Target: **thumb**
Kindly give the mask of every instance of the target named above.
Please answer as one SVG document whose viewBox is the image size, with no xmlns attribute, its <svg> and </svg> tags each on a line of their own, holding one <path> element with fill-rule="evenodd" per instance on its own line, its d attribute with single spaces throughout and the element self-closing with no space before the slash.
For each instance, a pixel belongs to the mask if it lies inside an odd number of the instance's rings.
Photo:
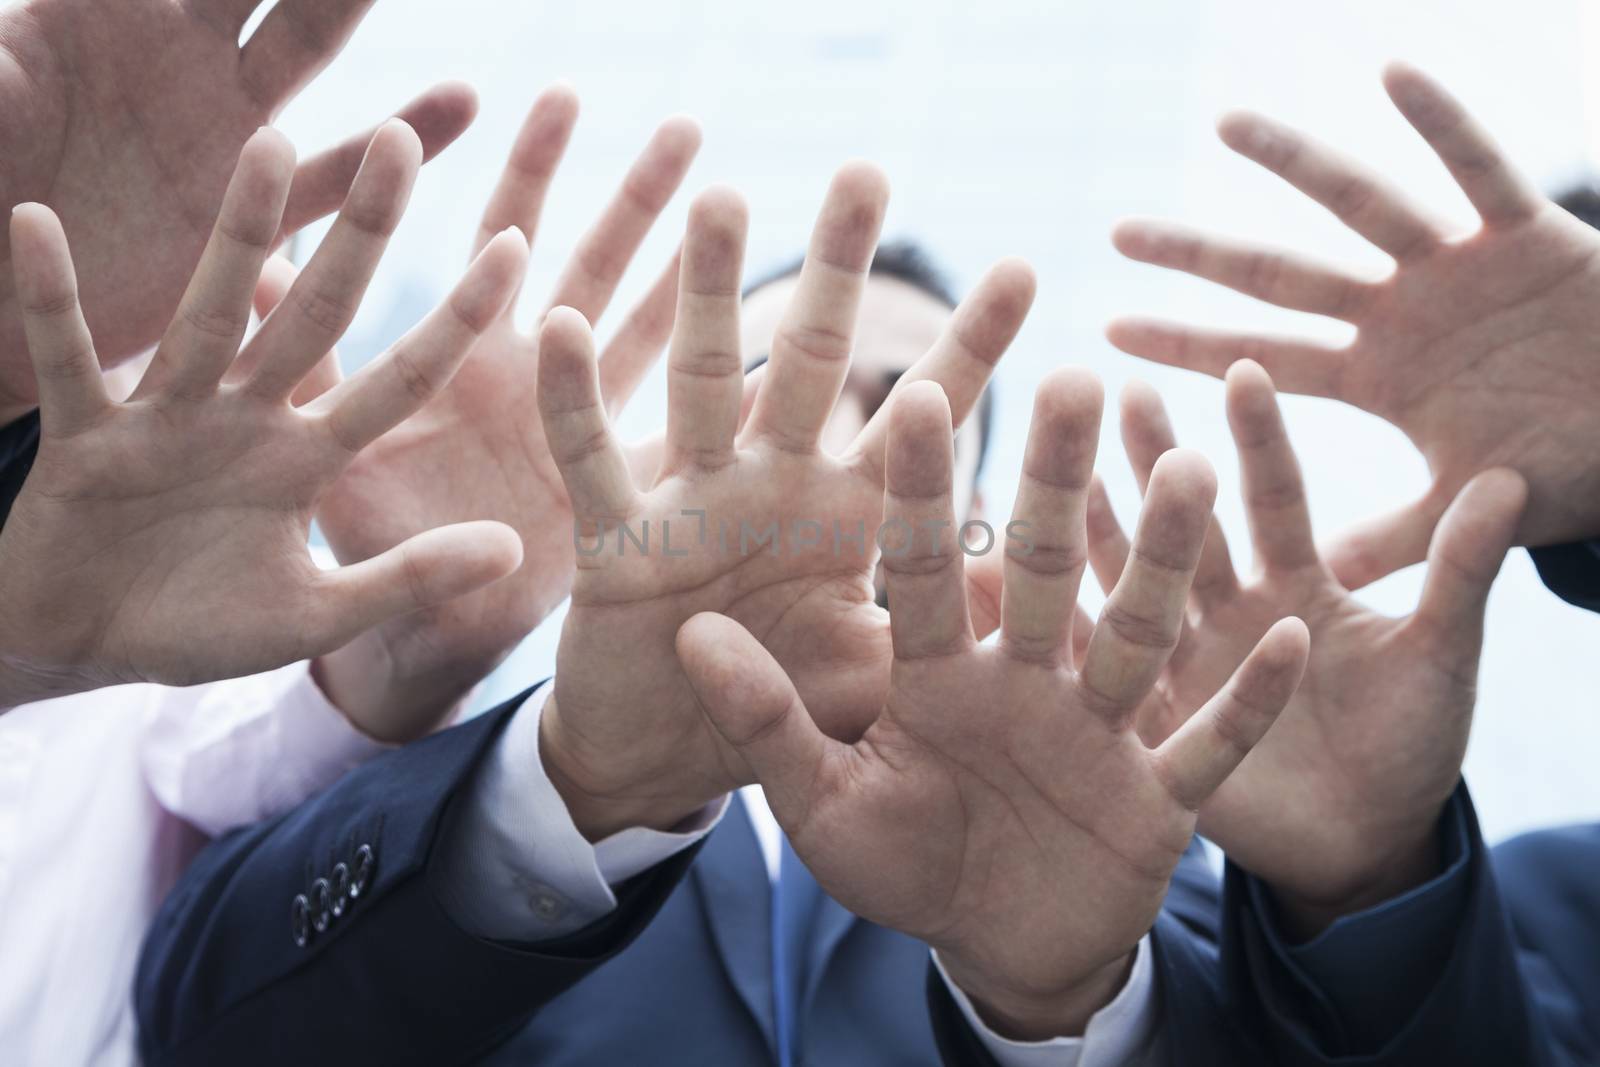
<svg viewBox="0 0 1600 1067">
<path fill-rule="evenodd" d="M 424 608 L 436 606 L 472 592 L 510 575 L 522 564 L 522 539 L 507 525 L 489 520 L 450 525 L 425 531 L 368 560 L 320 573 L 307 638 L 317 646 L 309 654 L 319 654 L 341 646 L 361 633 L 392 618 Z"/>
<path fill-rule="evenodd" d="M 767 651 L 748 631 L 728 617 L 708 612 L 691 617 L 678 631 L 676 645 L 679 658 L 705 713 L 718 733 L 744 758 L 761 786 L 775 815 L 787 829 L 801 824 L 820 798 L 826 763 L 846 746 L 825 737 L 815 725 L 788 676 Z"/>
<path fill-rule="evenodd" d="M 1288 617 L 1275 622 L 1218 693 L 1155 749 L 1154 756 L 1164 772 L 1172 796 L 1190 810 L 1197 810 L 1214 793 L 1265 735 L 1296 692 L 1309 656 L 1309 632 L 1300 618 Z"/>
<path fill-rule="evenodd" d="M 1428 568 L 1418 608 L 1412 619 L 1454 656 L 1467 656 L 1474 664 L 1481 647 L 1484 615 L 1489 591 L 1513 542 L 1527 498 L 1527 484 L 1519 473 L 1504 468 L 1486 471 L 1470 481 L 1450 505 L 1439 525 L 1428 553 Z"/>
<path fill-rule="evenodd" d="M 1421 498 L 1392 512 L 1360 523 L 1343 534 L 1321 553 L 1327 565 L 1345 589 L 1356 590 L 1423 560 L 1435 527 L 1449 502 L 1437 483 Z"/>
</svg>

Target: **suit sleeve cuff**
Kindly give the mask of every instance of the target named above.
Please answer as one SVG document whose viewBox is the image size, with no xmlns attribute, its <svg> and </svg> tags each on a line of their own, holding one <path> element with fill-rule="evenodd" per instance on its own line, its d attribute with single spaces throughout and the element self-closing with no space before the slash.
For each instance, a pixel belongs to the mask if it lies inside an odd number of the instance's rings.
<svg viewBox="0 0 1600 1067">
<path fill-rule="evenodd" d="M 1082 1037 L 1062 1037 L 1039 1042 L 1014 1041 L 997 1034 L 985 1024 L 968 996 L 951 980 L 935 950 L 932 954 L 934 965 L 966 1022 L 999 1067 L 1110 1067 L 1130 1063 L 1150 1044 L 1156 1025 L 1155 990 L 1150 939 L 1147 934 L 1138 944 L 1129 978 L 1115 998 L 1091 1017 Z"/>
<path fill-rule="evenodd" d="M 1593 611 L 1600 611 L 1600 540 L 1589 540 L 1560 545 L 1530 548 L 1529 552 L 1544 584 L 1559 597 L 1573 605 Z"/>
<path fill-rule="evenodd" d="M 545 772 L 539 749 L 539 721 L 554 682 L 536 688 L 516 711 L 462 800 L 460 816 L 440 858 L 435 888 L 446 911 L 455 922 L 474 936 L 497 941 L 542 942 L 569 935 L 612 913 L 618 905 L 612 888 L 690 847 L 711 831 L 726 810 L 726 798 L 702 810 L 672 833 L 632 827 L 591 845 L 577 829 L 565 804 Z"/>
<path fill-rule="evenodd" d="M 1435 986 L 1453 950 L 1471 891 L 1470 866 L 1476 844 L 1468 830 L 1463 791 L 1459 787 L 1441 814 L 1439 830 L 1444 869 L 1436 878 L 1378 906 L 1340 918 L 1313 940 L 1294 946 L 1280 929 L 1268 888 L 1254 877 L 1246 878 L 1250 905 L 1257 914 L 1268 949 L 1291 975 L 1295 976 L 1324 1017 L 1323 1023 L 1352 1047 L 1382 1047 L 1415 1013 L 1418 1000 Z"/>
</svg>

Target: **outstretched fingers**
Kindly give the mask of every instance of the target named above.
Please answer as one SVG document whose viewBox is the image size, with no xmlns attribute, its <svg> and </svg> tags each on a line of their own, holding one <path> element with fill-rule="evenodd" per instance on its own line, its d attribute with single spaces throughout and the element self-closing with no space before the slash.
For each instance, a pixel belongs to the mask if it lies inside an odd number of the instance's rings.
<svg viewBox="0 0 1600 1067">
<path fill-rule="evenodd" d="M 1188 273 L 1281 307 L 1353 321 L 1374 287 L 1351 274 L 1309 260 L 1292 253 L 1207 234 L 1176 223 L 1150 219 L 1128 219 L 1113 228 L 1113 244 L 1124 255 L 1135 260 Z"/>
<path fill-rule="evenodd" d="M 239 77 L 253 98 L 263 107 L 275 113 L 336 56 L 376 0 L 279 0 L 244 45 L 239 59 Z"/>
<path fill-rule="evenodd" d="M 528 249 L 519 232 L 510 229 L 490 243 L 469 267 L 445 301 L 378 359 L 301 409 L 324 419 L 336 441 L 353 454 L 416 412 L 447 385 L 480 336 L 508 304 L 526 268 Z"/>
<path fill-rule="evenodd" d="M 674 324 L 681 262 L 681 249 L 676 251 L 646 294 L 627 315 L 601 353 L 599 368 L 601 389 L 608 411 L 614 414 L 623 408 L 644 378 L 660 357 L 671 337 Z"/>
<path fill-rule="evenodd" d="M 1126 385 L 1121 396 L 1121 433 L 1124 446 L 1141 492 L 1146 492 L 1152 471 L 1160 456 L 1177 447 L 1176 437 L 1165 405 L 1159 393 L 1147 383 L 1134 379 Z M 1213 513 L 1208 524 L 1205 542 L 1195 576 L 1192 592 L 1198 604 L 1204 608 L 1228 598 L 1238 589 L 1238 577 L 1232 562 L 1225 533 L 1217 516 Z M 1116 581 L 1114 576 L 1106 588 Z"/>
<path fill-rule="evenodd" d="M 1106 328 L 1107 339 L 1118 349 L 1137 357 L 1222 378 L 1234 362 L 1248 358 L 1262 365 L 1281 389 L 1295 393 L 1344 400 L 1343 376 L 1348 360 L 1348 350 L 1290 338 L 1209 329 L 1144 317 L 1124 317 L 1113 320 Z"/>
<path fill-rule="evenodd" d="M 1079 590 L 1087 558 L 1085 515 L 1096 453 L 1104 396 L 1100 380 L 1087 370 L 1067 368 L 1048 376 L 1036 394 L 1018 496 L 1007 532 L 1002 603 L 1001 646 L 1019 657 L 1053 664 L 1071 655 L 1071 639 Z"/>
<path fill-rule="evenodd" d="M 577 121 L 579 102 L 575 92 L 567 85 L 556 85 L 545 90 L 536 98 L 514 140 L 505 166 L 487 203 L 474 238 L 471 251 L 474 255 L 496 235 L 511 226 L 524 232 L 531 246 L 535 240 L 545 198 Z"/>
<path fill-rule="evenodd" d="M 732 462 L 744 386 L 739 327 L 740 289 L 749 216 L 743 199 L 731 189 L 715 187 L 700 194 L 691 205 L 682 256 L 675 326 L 668 357 L 668 421 L 662 475 L 686 468 L 717 469 Z"/>
<path fill-rule="evenodd" d="M 684 115 L 663 121 L 632 166 L 622 184 L 593 227 L 581 239 L 556 284 L 550 304 L 573 307 L 594 324 L 606 310 L 626 270 L 657 219 L 680 187 L 702 143 L 699 124 Z"/>
<path fill-rule="evenodd" d="M 257 316 L 263 320 L 282 302 L 298 276 L 298 270 L 291 261 L 280 255 L 268 256 L 257 283 L 252 301 Z M 342 368 L 337 349 L 331 349 L 304 379 L 291 397 L 291 405 L 299 407 L 327 392 L 343 380 Z M 242 369 L 237 362 L 229 373 L 238 373 Z"/>
<path fill-rule="evenodd" d="M 612 432 L 601 395 L 592 335 L 585 319 L 572 308 L 555 308 L 546 316 L 540 335 L 541 355 L 537 367 L 539 412 L 551 453 L 571 500 L 574 516 L 592 530 L 624 522 L 635 512 L 637 497 L 628 463 Z"/>
<path fill-rule="evenodd" d="M 1439 523 L 1428 552 L 1428 568 L 1418 608 L 1407 625 L 1424 633 L 1440 656 L 1452 664 L 1458 674 L 1475 671 L 1482 643 L 1485 612 L 1490 589 L 1513 542 L 1527 500 L 1528 488 L 1520 473 L 1499 467 L 1478 475 L 1461 490 Z"/>
<path fill-rule="evenodd" d="M 1366 168 L 1298 130 L 1270 118 L 1249 112 L 1233 112 L 1223 117 L 1218 124 L 1218 134 L 1228 147 L 1275 173 L 1329 210 L 1350 228 L 1396 260 L 1402 261 L 1430 252 L 1446 239 L 1446 233 L 1390 184 Z"/>
<path fill-rule="evenodd" d="M 1482 125 L 1440 84 L 1412 66 L 1395 62 L 1384 73 L 1385 88 L 1399 111 L 1436 152 L 1486 224 L 1507 225 L 1531 218 L 1547 202 L 1534 185 L 1512 164 Z"/>
<path fill-rule="evenodd" d="M 232 365 L 249 323 L 252 299 L 278 228 L 295 164 L 294 150 L 286 137 L 269 127 L 263 127 L 246 142 L 226 192 L 214 228 L 176 313 L 134 395 L 158 393 L 182 398 L 210 395 Z"/>
<path fill-rule="evenodd" d="M 337 210 L 343 203 L 380 125 L 361 131 L 303 161 L 297 166 L 274 247 L 311 223 Z M 433 86 L 405 105 L 392 116 L 409 125 L 421 141 L 423 162 L 430 161 L 462 135 L 477 115 L 478 99 L 471 86 L 454 81 Z"/>
<path fill-rule="evenodd" d="M 888 435 L 890 414 L 896 393 L 918 381 L 934 381 L 943 389 L 950 406 L 955 427 L 961 426 L 979 400 L 998 363 L 1022 327 L 1036 293 L 1036 277 L 1031 267 L 1021 259 L 1007 258 L 993 265 L 956 309 L 948 325 L 930 350 L 898 380 L 887 402 L 873 415 L 849 449 L 881 485 L 883 478 L 883 461 Z"/>
<path fill-rule="evenodd" d="M 375 135 L 345 203 L 328 234 L 283 300 L 248 343 L 241 358 L 253 368 L 242 386 L 252 394 L 269 400 L 286 400 L 327 351 L 334 347 L 353 319 L 390 238 L 402 218 L 421 160 L 421 144 L 413 131 L 401 121 L 391 119 Z"/>
<path fill-rule="evenodd" d="M 1116 516 L 1103 480 L 1097 473 L 1091 480 L 1086 508 L 1087 549 L 1090 566 L 1102 591 L 1109 594 L 1120 579 L 1131 550 L 1131 545 L 1123 528 Z"/>
<path fill-rule="evenodd" d="M 112 405 L 103 383 L 102 372 L 79 301 L 76 274 L 64 230 L 55 214 L 42 204 L 24 203 L 13 209 L 10 224 L 10 252 L 28 348 L 37 383 L 42 431 L 54 435 L 70 434 L 90 426 L 109 410 Z"/>
<path fill-rule="evenodd" d="M 883 524 L 879 537 L 890 612 L 891 631 L 896 659 L 907 660 L 948 654 L 966 649 L 972 642 L 961 548 L 953 508 L 953 441 L 948 402 L 936 384 L 924 382 L 913 385 L 893 400 Z"/>
<path fill-rule="evenodd" d="M 1309 631 L 1300 619 L 1292 617 L 1279 620 L 1262 638 L 1224 687 L 1151 753 L 1173 799 L 1189 811 L 1197 810 L 1233 772 L 1267 732 L 1296 692 L 1309 655 Z"/>
<path fill-rule="evenodd" d="M 1095 626 L 1079 680 L 1080 696 L 1085 706 L 1117 725 L 1124 724 L 1153 687 L 1181 636 L 1187 601 L 1216 493 L 1216 478 L 1209 464 L 1199 454 L 1180 449 L 1163 454 L 1153 471 L 1127 562 Z"/>
<path fill-rule="evenodd" d="M 881 171 L 867 163 L 855 163 L 842 168 L 833 179 L 816 222 L 795 291 L 777 327 L 768 363 L 769 387 L 761 392 L 744 434 L 751 439 L 765 439 L 788 451 L 814 452 L 847 375 L 857 315 L 888 202 L 888 183 Z"/>
<path fill-rule="evenodd" d="M 1244 502 L 1259 565 L 1268 572 L 1298 570 L 1319 565 L 1309 510 L 1298 461 L 1288 437 L 1270 377 L 1258 364 L 1243 360 L 1229 369 L 1227 380 L 1227 415 L 1241 462 Z"/>
</svg>

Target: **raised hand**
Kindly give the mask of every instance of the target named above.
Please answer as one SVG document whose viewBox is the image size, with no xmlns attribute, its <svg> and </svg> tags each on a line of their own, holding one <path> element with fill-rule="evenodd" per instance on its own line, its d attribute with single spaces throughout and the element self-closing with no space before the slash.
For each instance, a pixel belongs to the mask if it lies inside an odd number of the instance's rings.
<svg viewBox="0 0 1600 1067">
<path fill-rule="evenodd" d="M 1138 712 L 1140 733 L 1155 744 L 1182 727 L 1275 620 L 1289 613 L 1304 619 L 1313 638 L 1306 676 L 1273 730 L 1201 810 L 1200 829 L 1245 868 L 1273 885 L 1290 920 L 1310 934 L 1341 915 L 1387 899 L 1437 874 L 1436 826 L 1440 810 L 1458 781 L 1468 738 L 1488 592 L 1512 539 L 1527 492 L 1520 475 L 1500 468 L 1479 475 L 1460 492 L 1434 534 L 1423 592 L 1415 614 L 1396 620 L 1359 605 L 1317 553 L 1298 465 L 1281 421 L 1271 380 L 1259 365 L 1244 360 L 1227 371 L 1227 412 L 1242 464 L 1243 491 L 1257 565 L 1256 576 L 1242 583 L 1234 571 L 1220 526 L 1213 520 L 1192 592 L 1189 618 L 1160 682 Z M 1175 445 L 1159 396 L 1137 385 L 1124 394 L 1123 427 L 1125 445 L 1142 485 L 1151 481 L 1160 456 Z M 1089 507 L 1089 556 L 1103 585 L 1118 583 L 1129 550 L 1098 482 Z"/>
<path fill-rule="evenodd" d="M 102 362 L 109 366 L 155 343 L 172 316 L 211 230 L 241 146 L 335 56 L 371 5 L 372 0 L 278 0 L 242 48 L 240 32 L 262 0 L 124 0 L 110 5 L 82 0 L 27 0 L 0 17 L 0 205 L 45 202 L 59 215 L 76 255 L 82 307 Z M 373 133 L 369 130 L 304 163 L 296 170 L 274 243 L 340 206 Z M 32 383 L 25 371 L 22 312 L 4 240 L 0 237 L 0 355 L 15 358 L 15 366 L 0 375 L 0 409 L 33 406 Z M 470 89 L 444 84 L 414 101 L 398 114 L 418 131 L 428 157 L 457 138 L 477 108 Z"/>
<path fill-rule="evenodd" d="M 1124 222 L 1113 236 L 1118 248 L 1129 257 L 1194 274 L 1277 305 L 1341 319 L 1358 327 L 1354 341 L 1337 348 L 1292 339 L 1216 332 L 1144 319 L 1120 319 L 1107 330 L 1112 343 L 1132 354 L 1221 376 L 1235 359 L 1255 359 L 1287 391 L 1342 399 L 1397 424 L 1426 456 L 1434 483 L 1421 499 L 1342 536 L 1327 561 L 1343 583 L 1353 589 L 1423 559 L 1435 524 L 1464 485 L 1479 472 L 1501 466 L 1518 470 L 1529 483 L 1529 502 L 1516 534 L 1517 544 L 1542 545 L 1600 536 L 1600 465 L 1592 461 L 1600 436 L 1600 236 L 1540 195 L 1456 100 L 1420 72 L 1397 64 L 1384 78 L 1392 101 L 1441 158 L 1481 217 L 1477 231 L 1455 238 L 1378 177 L 1293 129 L 1257 115 L 1233 114 L 1221 120 L 1220 136 L 1231 148 L 1285 178 L 1395 260 L 1393 273 L 1376 283 L 1295 255 L 1150 221 Z"/>
<path fill-rule="evenodd" d="M 556 308 L 544 323 L 539 364 L 539 405 L 550 447 L 586 535 L 558 656 L 554 693 L 541 721 L 541 750 L 546 768 L 582 832 L 595 839 L 631 825 L 668 826 L 752 778 L 742 760 L 706 723 L 673 648 L 678 627 L 702 610 L 728 613 L 764 641 L 796 679 L 826 729 L 837 736 L 858 737 L 881 706 L 890 663 L 887 621 L 874 601 L 875 534 L 882 516 L 885 421 L 878 417 L 838 456 L 823 453 L 818 441 L 845 379 L 858 306 L 887 201 L 886 182 L 872 167 L 852 164 L 836 175 L 816 224 L 795 295 L 775 336 L 766 375 L 741 431 L 745 379 L 739 347 L 739 296 L 747 211 L 734 192 L 714 188 L 691 205 L 668 362 L 669 414 L 661 470 L 641 487 L 612 436 L 588 329 L 580 314 Z M 905 379 L 935 379 L 950 393 L 958 418 L 968 414 L 1031 304 L 1034 278 L 1026 265 L 1005 261 L 993 268 L 956 312 L 947 331 Z"/>
<path fill-rule="evenodd" d="M 0 536 L 0 706 L 122 682 L 147 681 L 181 685 L 248 674 L 332 650 L 385 619 L 444 601 L 511 573 L 521 556 L 514 533 L 493 522 L 433 530 L 352 567 L 322 572 L 305 547 L 317 500 L 356 454 L 442 389 L 477 337 L 509 301 L 525 266 L 526 246 L 514 231 L 490 241 L 443 304 L 371 367 L 302 408 L 291 406 L 291 394 L 349 322 L 403 208 L 420 162 L 421 145 L 407 126 L 395 120 L 376 134 L 338 220 L 283 304 L 240 351 L 255 285 L 282 215 L 294 166 L 293 149 L 277 132 L 263 129 L 246 144 L 199 267 L 147 372 L 126 403 L 110 401 L 77 297 L 67 240 L 53 213 L 40 205 L 22 205 L 11 217 L 13 262 L 40 394 L 42 440 L 36 462 Z"/>
<path fill-rule="evenodd" d="M 953 541 L 951 421 L 945 398 L 931 383 L 905 389 L 894 406 L 887 464 L 885 567 L 895 654 L 886 701 L 865 734 L 854 746 L 827 738 L 789 676 L 750 633 L 725 616 L 700 615 L 683 627 L 677 647 L 716 731 L 752 769 L 794 848 L 829 894 L 854 913 L 932 944 L 950 974 L 999 1030 L 1022 1040 L 1077 1033 L 1125 981 L 1131 951 L 1156 918 L 1172 872 L 1194 833 L 1195 814 L 1268 729 L 1296 686 L 1306 655 L 1306 628 L 1291 618 L 1276 624 L 1200 713 L 1158 747 L 1147 747 L 1135 732 L 1134 712 L 1147 696 L 1175 641 L 1215 493 L 1214 475 L 1199 455 L 1172 452 L 1154 470 L 1133 556 L 1076 666 L 1071 632 L 1085 555 L 1084 509 L 1098 434 L 1101 394 L 1098 381 L 1082 371 L 1061 371 L 1038 392 L 1005 565 L 1000 639 L 995 646 L 977 645 L 968 616 L 961 555 Z"/>
<path fill-rule="evenodd" d="M 436 399 L 358 456 L 320 503 L 318 521 L 340 563 L 361 561 L 439 524 L 485 518 L 503 521 L 520 534 L 524 548 L 522 565 L 512 578 L 422 612 L 396 618 L 317 664 L 318 679 L 335 703 L 369 734 L 400 741 L 425 733 L 508 654 L 570 591 L 574 574 L 573 513 L 547 443 L 536 397 L 538 338 L 519 332 L 509 303 L 487 328 L 469 360 Z M 611 203 L 573 253 L 547 306 L 572 306 L 592 322 L 599 319 L 646 234 L 681 182 L 699 146 L 699 129 L 687 119 L 670 119 L 657 130 Z M 471 245 L 474 255 L 508 226 L 534 236 L 548 188 L 576 120 L 578 102 L 570 90 L 558 87 L 543 94 L 533 106 L 511 150 L 510 159 Z M 671 329 L 678 268 L 675 259 L 637 307 L 622 322 L 599 365 L 607 411 L 617 411 L 664 347 Z M 331 381 L 337 374 L 337 359 L 326 364 Z"/>
</svg>

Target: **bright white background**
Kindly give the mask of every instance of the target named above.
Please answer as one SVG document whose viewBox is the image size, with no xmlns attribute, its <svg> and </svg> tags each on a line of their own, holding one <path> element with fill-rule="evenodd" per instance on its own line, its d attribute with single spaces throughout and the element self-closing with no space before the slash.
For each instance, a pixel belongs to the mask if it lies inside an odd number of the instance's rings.
<svg viewBox="0 0 1600 1067">
<path fill-rule="evenodd" d="M 832 168 L 849 157 L 869 157 L 888 169 L 895 191 L 886 233 L 921 239 L 965 286 L 1002 254 L 1024 255 L 1041 275 L 1037 309 L 999 373 L 997 435 L 984 488 L 992 515 L 1009 511 L 1034 384 L 1063 361 L 1088 364 L 1115 390 L 1137 374 L 1165 394 L 1184 443 L 1202 449 L 1220 469 L 1222 514 L 1238 560 L 1248 555 L 1234 457 L 1223 419 L 1219 383 L 1123 357 L 1101 338 L 1103 322 L 1119 311 L 1147 311 L 1220 324 L 1292 327 L 1339 336 L 1340 326 L 1262 307 L 1215 288 L 1119 260 L 1106 235 L 1123 214 L 1163 214 L 1383 269 L 1384 260 L 1309 202 L 1222 148 L 1211 131 L 1217 114 L 1234 105 L 1270 111 L 1379 165 L 1415 193 L 1466 219 L 1464 200 L 1384 97 L 1377 76 L 1384 59 L 1401 56 L 1429 69 L 1460 93 L 1538 181 L 1557 186 L 1585 172 L 1597 117 L 1585 64 L 1600 28 L 1577 1 L 1407 0 L 1307 4 L 1268 0 L 1144 0 L 1140 4 L 825 0 L 779 5 L 743 0 L 568 2 L 384 0 L 337 62 L 281 120 L 304 153 L 369 122 L 432 81 L 462 77 L 483 94 L 483 114 L 464 140 L 429 167 L 345 352 L 349 364 L 368 357 L 417 318 L 452 279 L 515 127 L 539 87 L 568 79 L 584 99 L 584 115 L 537 239 L 527 316 L 657 120 L 679 110 L 701 118 L 707 142 L 687 187 L 730 182 L 752 202 L 752 271 L 799 251 Z M 1524 552 L 1510 559 L 1493 599 L 1479 710 L 1466 770 L 1491 838 L 1555 821 L 1600 818 L 1600 706 L 1591 671 L 1600 622 L 1544 593 Z M 1286 403 L 1323 534 L 1413 497 L 1425 486 L 1425 466 L 1397 431 L 1337 403 L 1293 398 Z M 490 683 L 485 700 L 513 693 L 550 672 L 560 619 L 549 620 Z M 683 226 L 683 196 L 655 232 L 621 296 L 625 307 L 665 260 Z M 1109 421 L 1100 462 L 1124 519 L 1132 517 L 1137 496 Z M 664 423 L 660 369 L 622 420 L 630 434 Z M 1365 594 L 1385 612 L 1411 608 L 1422 576 L 1413 569 Z"/>
</svg>

